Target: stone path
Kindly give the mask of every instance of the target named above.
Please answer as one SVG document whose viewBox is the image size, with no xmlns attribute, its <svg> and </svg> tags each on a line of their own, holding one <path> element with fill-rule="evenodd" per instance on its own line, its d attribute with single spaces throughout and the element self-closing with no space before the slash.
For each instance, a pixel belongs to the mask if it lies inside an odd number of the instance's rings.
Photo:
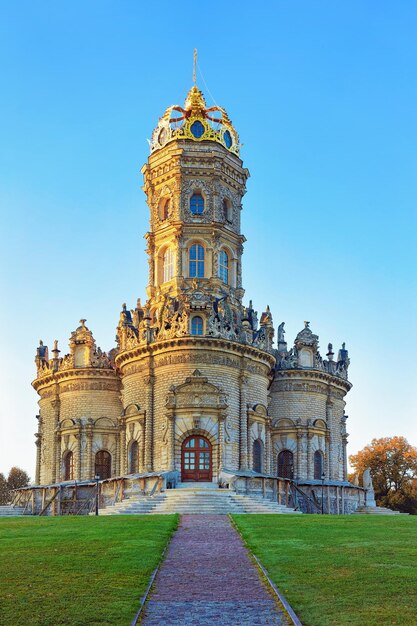
<svg viewBox="0 0 417 626">
<path fill-rule="evenodd" d="M 146 606 L 142 623 L 146 626 L 182 626 L 186 625 L 205 626 L 253 626 L 257 625 L 280 626 L 289 623 L 279 610 L 274 599 L 260 580 L 257 569 L 252 562 L 238 534 L 232 526 L 227 516 L 221 515 L 184 515 L 168 549 L 167 555 L 155 580 L 155 588 Z"/>
</svg>

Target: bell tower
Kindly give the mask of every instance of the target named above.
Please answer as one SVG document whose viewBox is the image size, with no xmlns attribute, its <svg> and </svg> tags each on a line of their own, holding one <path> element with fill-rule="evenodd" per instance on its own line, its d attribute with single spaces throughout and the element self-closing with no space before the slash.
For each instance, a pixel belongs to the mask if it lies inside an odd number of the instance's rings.
<svg viewBox="0 0 417 626">
<path fill-rule="evenodd" d="M 151 152 L 148 162 L 142 169 L 145 183 L 144 187 L 150 211 L 150 230 L 146 235 L 149 266 L 149 280 L 147 292 L 151 309 L 164 297 L 189 299 L 192 292 L 208 293 L 219 300 L 227 300 L 232 308 L 240 309 L 243 295 L 241 260 L 245 239 L 240 230 L 241 203 L 249 173 L 239 157 L 239 141 L 238 136 L 225 110 L 217 106 L 207 107 L 202 92 L 194 85 L 189 91 L 183 107 L 171 106 L 165 111 L 152 135 Z"/>
</svg>

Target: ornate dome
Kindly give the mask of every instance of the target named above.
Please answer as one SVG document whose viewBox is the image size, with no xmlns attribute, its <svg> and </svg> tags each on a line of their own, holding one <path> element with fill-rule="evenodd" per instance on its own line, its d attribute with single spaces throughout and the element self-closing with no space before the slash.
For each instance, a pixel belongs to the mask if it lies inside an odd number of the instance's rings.
<svg viewBox="0 0 417 626">
<path fill-rule="evenodd" d="M 164 114 L 160 119 L 152 135 L 151 148 L 151 153 L 163 147 L 168 143 L 177 139 L 187 139 L 199 142 L 206 140 L 217 142 L 234 154 L 238 155 L 240 146 L 238 135 L 224 109 L 217 106 L 207 108 L 203 93 L 194 85 L 189 91 L 183 107 L 173 105 L 167 108 Z M 181 115 L 174 115 L 176 111 Z"/>
</svg>

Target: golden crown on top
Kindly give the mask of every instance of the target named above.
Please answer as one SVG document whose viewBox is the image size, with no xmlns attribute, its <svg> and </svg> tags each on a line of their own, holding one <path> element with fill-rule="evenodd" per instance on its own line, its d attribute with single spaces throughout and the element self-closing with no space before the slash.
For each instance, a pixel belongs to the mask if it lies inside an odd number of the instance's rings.
<svg viewBox="0 0 417 626">
<path fill-rule="evenodd" d="M 232 153 L 239 155 L 239 138 L 226 111 L 219 106 L 207 107 L 204 96 L 195 84 L 188 93 L 184 104 L 184 108 L 177 105 L 173 105 L 167 108 L 164 114 L 160 119 L 157 126 L 153 132 L 151 144 L 151 153 L 163 147 L 171 141 L 179 139 L 188 139 L 199 142 L 207 140 L 219 143 Z M 174 112 L 181 114 L 177 116 Z"/>
</svg>

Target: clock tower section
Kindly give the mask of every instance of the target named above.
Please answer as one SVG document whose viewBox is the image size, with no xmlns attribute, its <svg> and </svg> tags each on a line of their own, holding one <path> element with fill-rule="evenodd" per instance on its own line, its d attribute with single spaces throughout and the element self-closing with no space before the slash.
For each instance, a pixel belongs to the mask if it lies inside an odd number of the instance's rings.
<svg viewBox="0 0 417 626">
<path fill-rule="evenodd" d="M 241 233 L 240 215 L 242 199 L 249 174 L 239 157 L 239 143 L 238 136 L 225 110 L 219 107 L 207 107 L 202 92 L 194 85 L 189 92 L 183 107 L 173 106 L 168 108 L 153 133 L 149 161 L 142 169 L 144 177 L 144 188 L 150 210 L 150 230 L 146 235 L 149 266 L 148 301 L 151 317 L 156 316 L 162 299 L 182 300 L 189 307 L 192 294 L 199 293 L 208 295 L 216 301 L 227 301 L 229 306 L 237 312 L 241 310 L 243 297 L 241 260 L 245 238 Z"/>
</svg>

